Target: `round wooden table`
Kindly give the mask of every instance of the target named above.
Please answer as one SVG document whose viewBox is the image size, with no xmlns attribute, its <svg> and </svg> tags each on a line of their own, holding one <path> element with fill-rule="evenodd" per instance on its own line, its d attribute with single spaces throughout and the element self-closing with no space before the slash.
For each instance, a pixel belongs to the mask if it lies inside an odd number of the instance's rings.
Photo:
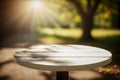
<svg viewBox="0 0 120 80">
<path fill-rule="evenodd" d="M 40 46 L 36 45 L 38 46 L 33 46 L 29 48 L 28 48 L 18 51 L 14 54 L 15 60 L 18 64 L 28 67 L 41 70 L 49 70 L 56 71 L 56 76 L 57 80 L 68 80 L 68 71 L 72 71 L 88 69 L 93 69 L 102 66 L 106 65 L 111 62 L 111 60 L 112 54 L 108 51 L 107 50 L 95 47 L 80 45 L 38 45 Z"/>
</svg>

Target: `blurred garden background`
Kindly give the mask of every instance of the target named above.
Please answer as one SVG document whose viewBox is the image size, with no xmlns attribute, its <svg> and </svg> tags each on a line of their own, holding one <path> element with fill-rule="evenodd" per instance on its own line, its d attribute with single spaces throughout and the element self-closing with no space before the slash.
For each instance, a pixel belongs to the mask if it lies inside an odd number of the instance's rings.
<svg viewBox="0 0 120 80">
<path fill-rule="evenodd" d="M 70 74 L 70 79 L 73 80 L 119 80 L 120 78 L 120 0 L 0 0 L 0 80 L 54 80 L 54 72 L 50 71 L 46 71 L 36 70 L 24 67 L 19 65 L 14 62 L 14 58 L 13 56 L 16 50 L 29 47 L 34 45 L 49 44 L 69 44 L 88 45 L 103 48 L 110 51 L 112 53 L 113 57 L 112 56 L 112 61 L 109 65 L 92 70 L 78 71 L 71 71 Z"/>
</svg>

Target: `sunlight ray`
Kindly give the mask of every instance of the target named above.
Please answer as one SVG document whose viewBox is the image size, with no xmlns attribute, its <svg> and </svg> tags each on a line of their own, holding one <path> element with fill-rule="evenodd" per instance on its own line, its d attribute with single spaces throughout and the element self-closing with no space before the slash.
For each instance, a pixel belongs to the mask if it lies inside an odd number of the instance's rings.
<svg viewBox="0 0 120 80">
<path fill-rule="evenodd" d="M 37 13 L 33 10 L 32 18 L 31 22 L 30 29 L 32 32 L 34 30 L 34 26 L 38 25 L 37 24 L 38 18 L 38 13 Z"/>
<path fill-rule="evenodd" d="M 16 11 L 19 11 L 13 16 L 12 17 L 8 22 L 9 23 L 11 23 L 15 21 L 15 20 L 19 20 L 19 21 L 18 25 L 17 23 L 18 29 L 22 29 L 24 27 L 28 28 L 32 31 L 34 30 L 36 26 L 45 27 L 60 27 L 60 23 L 61 25 L 62 21 L 60 21 L 59 17 L 59 13 L 57 13 L 57 11 L 51 8 L 45 1 L 41 0 L 33 0 L 29 1 L 26 3 L 22 5 L 20 5 L 20 9 Z"/>
<path fill-rule="evenodd" d="M 49 9 L 47 7 L 46 10 L 45 14 L 48 19 L 49 23 L 54 27 L 55 25 L 55 27 L 59 27 L 60 26 L 59 23 L 61 21 L 57 22 L 58 18 L 58 17 L 55 13 L 51 13 L 54 12 Z"/>
<path fill-rule="evenodd" d="M 27 11 L 26 12 L 23 17 L 23 18 L 20 23 L 20 25 L 22 25 L 29 19 L 27 18 L 31 16 L 31 12 L 32 8 L 31 8 Z"/>
<path fill-rule="evenodd" d="M 48 12 L 52 19 L 53 18 L 56 22 L 56 23 L 60 24 L 64 23 L 59 19 L 59 13 L 56 13 L 58 12 L 51 10 L 53 9 L 49 9 L 48 7 L 46 8 L 47 14 Z"/>
<path fill-rule="evenodd" d="M 45 13 L 41 14 L 40 14 L 39 18 L 41 18 L 40 22 L 41 21 L 43 22 L 39 23 L 44 27 L 49 26 L 48 23 Z"/>
</svg>

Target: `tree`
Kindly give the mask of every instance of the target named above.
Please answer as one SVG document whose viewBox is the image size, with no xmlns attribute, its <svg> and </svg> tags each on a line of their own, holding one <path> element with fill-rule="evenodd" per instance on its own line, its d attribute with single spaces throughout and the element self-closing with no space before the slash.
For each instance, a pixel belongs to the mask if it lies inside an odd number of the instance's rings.
<svg viewBox="0 0 120 80">
<path fill-rule="evenodd" d="M 73 6 L 74 4 L 77 10 L 79 15 L 81 15 L 82 20 L 83 32 L 82 39 L 79 39 L 80 42 L 80 40 L 85 41 L 91 41 L 93 39 L 91 35 L 91 31 L 94 25 L 93 23 L 94 19 L 94 17 L 95 13 L 98 8 L 99 4 L 100 4 L 101 0 L 87 0 L 86 8 L 85 10 L 82 6 L 82 2 L 79 0 L 66 0 L 69 2 L 73 4 Z"/>
<path fill-rule="evenodd" d="M 120 0 L 112 0 L 112 3 L 109 4 L 113 6 L 109 7 L 111 8 L 112 16 L 112 27 L 120 29 L 120 25 L 119 27 L 120 23 Z"/>
</svg>

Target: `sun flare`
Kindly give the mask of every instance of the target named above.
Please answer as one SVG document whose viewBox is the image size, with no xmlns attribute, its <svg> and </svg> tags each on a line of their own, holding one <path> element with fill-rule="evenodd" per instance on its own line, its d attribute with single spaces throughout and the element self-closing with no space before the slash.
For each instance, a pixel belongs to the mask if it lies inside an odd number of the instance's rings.
<svg viewBox="0 0 120 80">
<path fill-rule="evenodd" d="M 39 0 L 33 0 L 32 2 L 32 6 L 35 8 L 39 8 L 43 6 L 42 2 Z"/>
<path fill-rule="evenodd" d="M 36 26 L 45 27 L 60 27 L 60 20 L 58 19 L 59 17 L 58 18 L 59 14 L 57 13 L 56 12 L 56 11 L 50 7 L 49 3 L 50 5 L 50 2 L 49 1 L 41 0 L 30 0 L 32 1 L 28 0 L 30 1 L 24 1 L 20 3 L 19 2 L 20 7 L 12 18 L 9 18 L 11 19 L 7 22 L 9 23 L 13 21 L 17 21 L 15 20 L 19 19 L 19 24 L 17 24 L 21 27 L 24 27 L 31 28 L 31 31 L 33 31 L 33 30 Z"/>
</svg>

